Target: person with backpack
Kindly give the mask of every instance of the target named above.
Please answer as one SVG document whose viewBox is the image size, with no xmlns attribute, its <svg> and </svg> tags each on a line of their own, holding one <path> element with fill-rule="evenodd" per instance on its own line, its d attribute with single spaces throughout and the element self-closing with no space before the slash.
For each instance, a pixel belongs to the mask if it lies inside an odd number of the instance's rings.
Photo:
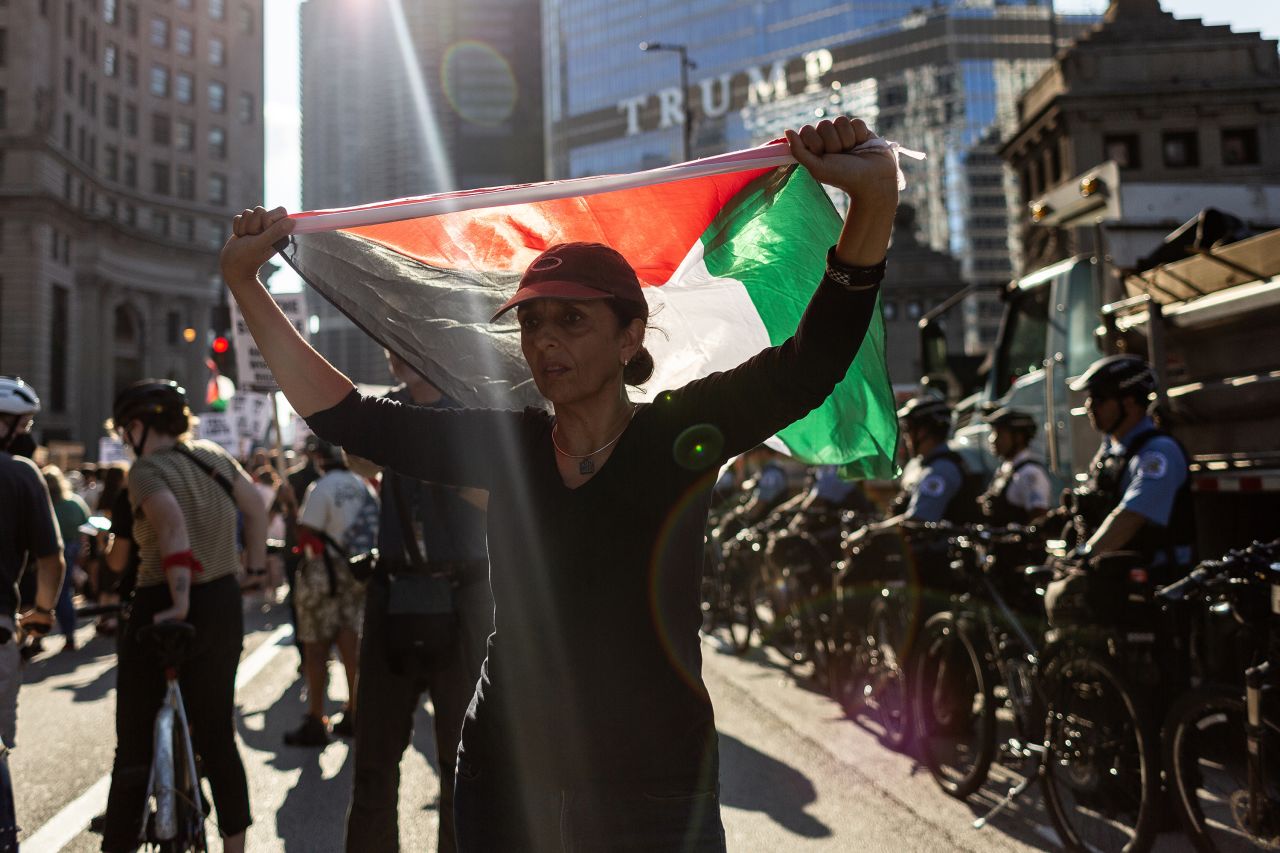
<svg viewBox="0 0 1280 853">
<path fill-rule="evenodd" d="M 321 441 L 314 456 L 323 475 L 307 488 L 298 517 L 297 538 L 304 557 L 296 572 L 293 589 L 298 637 L 303 645 L 303 667 L 307 686 L 308 708 L 300 727 L 284 734 L 285 744 L 296 746 L 326 746 L 330 741 L 330 725 L 324 714 L 329 649 L 336 644 L 345 671 L 349 698 L 341 716 L 332 723 L 332 733 L 346 738 L 354 734 L 359 662 L 359 637 L 365 601 L 365 585 L 352 573 L 351 558 L 367 556 L 376 546 L 380 503 L 370 484 L 349 469 L 346 454 L 340 447 Z"/>
<path fill-rule="evenodd" d="M 1047 513 L 1050 507 L 1052 484 L 1047 468 L 1030 446 L 1039 426 L 1029 413 L 1012 408 L 1001 408 L 985 417 L 990 429 L 989 440 L 993 453 L 1002 460 L 987 489 L 979 499 L 984 520 L 991 525 L 1025 525 Z"/>
<path fill-rule="evenodd" d="M 116 397 L 109 426 L 136 456 L 126 484 L 133 514 L 132 539 L 140 558 L 136 586 L 118 644 L 116 750 L 103 829 L 102 851 L 113 853 L 138 849 L 153 748 L 154 721 L 165 696 L 165 672 L 152 647 L 140 635 L 142 628 L 163 621 L 185 621 L 195 628 L 194 640 L 181 669 L 180 684 L 203 776 L 208 780 L 225 851 L 242 853 L 251 819 L 247 779 L 236 742 L 234 689 L 243 642 L 244 620 L 238 577 L 242 565 L 236 530 L 241 518 L 248 567 L 265 566 L 266 512 L 251 479 L 231 456 L 213 442 L 189 439 L 192 417 L 183 389 L 172 381 L 149 379 L 129 386 Z"/>
</svg>

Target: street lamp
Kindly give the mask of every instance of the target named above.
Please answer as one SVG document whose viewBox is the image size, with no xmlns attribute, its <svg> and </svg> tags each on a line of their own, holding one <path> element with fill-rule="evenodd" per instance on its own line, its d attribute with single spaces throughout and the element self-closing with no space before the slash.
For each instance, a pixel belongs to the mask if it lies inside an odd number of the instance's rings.
<svg viewBox="0 0 1280 853">
<path fill-rule="evenodd" d="M 688 73 L 697 67 L 695 62 L 689 60 L 686 45 L 655 42 L 640 42 L 639 49 L 644 52 L 673 52 L 678 54 L 680 62 L 681 100 L 683 111 L 682 146 L 682 160 L 687 161 L 691 159 L 691 148 L 692 112 L 689 99 L 689 86 Z"/>
</svg>

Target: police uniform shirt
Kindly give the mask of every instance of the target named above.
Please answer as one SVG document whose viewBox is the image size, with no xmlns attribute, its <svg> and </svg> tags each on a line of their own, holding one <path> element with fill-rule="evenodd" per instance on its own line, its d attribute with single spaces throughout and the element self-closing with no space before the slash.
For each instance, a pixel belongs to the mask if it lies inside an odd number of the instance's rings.
<svg viewBox="0 0 1280 853">
<path fill-rule="evenodd" d="M 925 458 L 915 457 L 905 466 L 901 487 L 911 498 L 904 515 L 908 519 L 923 522 L 936 522 L 942 520 L 949 503 L 963 485 L 963 474 L 951 459 L 937 454 L 944 452 L 944 448 Z"/>
<path fill-rule="evenodd" d="M 856 483 L 840 478 L 838 466 L 821 466 L 817 469 L 815 483 L 813 489 L 817 497 L 835 506 L 844 503 L 857 488 Z"/>
<path fill-rule="evenodd" d="M 1047 472 L 1042 464 L 1021 464 L 1028 460 L 1039 461 L 1030 448 L 1025 448 L 1011 459 L 1003 461 L 993 479 L 1010 478 L 1004 497 L 1013 505 L 1029 512 L 1048 509 L 1050 505 L 1052 486 Z"/>
<path fill-rule="evenodd" d="M 1122 493 L 1119 508 L 1137 513 L 1155 524 L 1167 526 L 1170 521 L 1176 497 L 1188 475 L 1188 463 L 1177 442 L 1164 435 L 1151 438 L 1128 464 L 1122 476 L 1120 486 Z M 1153 420 L 1147 416 L 1118 441 L 1110 441 L 1109 454 L 1123 456 L 1136 437 L 1156 427 Z"/>
</svg>

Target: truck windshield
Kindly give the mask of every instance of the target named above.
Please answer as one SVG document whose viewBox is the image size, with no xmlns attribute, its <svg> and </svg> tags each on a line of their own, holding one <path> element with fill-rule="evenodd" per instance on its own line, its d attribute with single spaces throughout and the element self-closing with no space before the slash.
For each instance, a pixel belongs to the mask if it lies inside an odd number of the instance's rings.
<svg viewBox="0 0 1280 853">
<path fill-rule="evenodd" d="M 999 349 L 996 354 L 994 399 L 1002 397 L 1017 379 L 1042 368 L 1046 350 L 1050 288 L 1047 282 L 1031 289 L 1015 291 L 1009 303 Z"/>
</svg>

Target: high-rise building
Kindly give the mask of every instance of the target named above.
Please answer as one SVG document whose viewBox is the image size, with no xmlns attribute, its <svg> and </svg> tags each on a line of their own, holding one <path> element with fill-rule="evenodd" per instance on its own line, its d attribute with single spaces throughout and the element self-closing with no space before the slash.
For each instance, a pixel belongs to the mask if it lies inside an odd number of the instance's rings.
<svg viewBox="0 0 1280 853">
<path fill-rule="evenodd" d="M 263 191 L 263 65 L 262 0 L 35 0 L 0 4 L 0 373 L 21 375 L 39 390 L 45 406 L 36 428 L 40 439 L 85 442 L 91 459 L 116 390 L 146 376 L 172 377 L 199 395 L 208 374 L 205 364 L 217 305 L 225 300 L 216 262 L 234 210 L 261 202 Z"/>
<path fill-rule="evenodd" d="M 541 67 L 538 0 L 481 0 L 444 4 L 407 3 L 400 0 L 309 0 L 301 6 L 303 206 L 310 209 L 338 207 L 455 189 L 476 188 L 542 180 L 544 173 Z M 390 381 L 380 348 L 329 304 L 317 297 L 309 306 L 320 322 L 311 342 L 357 382 L 384 383 Z"/>
<path fill-rule="evenodd" d="M 1051 15 L 1051 4 L 973 0 L 959 4 L 888 0 L 856 4 L 802 3 L 780 0 L 731 5 L 713 0 L 671 0 L 659 3 L 624 0 L 548 0 L 544 5 L 548 168 L 554 178 L 629 171 L 758 144 L 780 136 L 784 128 L 845 112 L 867 117 L 880 134 L 927 153 L 925 162 L 907 166 L 909 187 L 903 199 L 915 207 L 921 241 L 931 249 L 953 254 L 967 283 L 1002 285 L 1013 275 L 1018 197 L 1015 182 L 995 151 L 1016 123 L 1016 97 L 1048 66 L 1055 47 L 1065 45 L 1096 17 Z M 994 336 L 994 297 L 974 299 L 967 313 L 966 346 L 975 353 Z M 688 91 L 681 90 L 681 54 L 672 48 L 684 48 L 690 62 Z M 683 144 L 686 115 L 691 122 L 689 152 Z M 640 51 L 640 42 L 655 42 L 663 49 Z"/>
</svg>

